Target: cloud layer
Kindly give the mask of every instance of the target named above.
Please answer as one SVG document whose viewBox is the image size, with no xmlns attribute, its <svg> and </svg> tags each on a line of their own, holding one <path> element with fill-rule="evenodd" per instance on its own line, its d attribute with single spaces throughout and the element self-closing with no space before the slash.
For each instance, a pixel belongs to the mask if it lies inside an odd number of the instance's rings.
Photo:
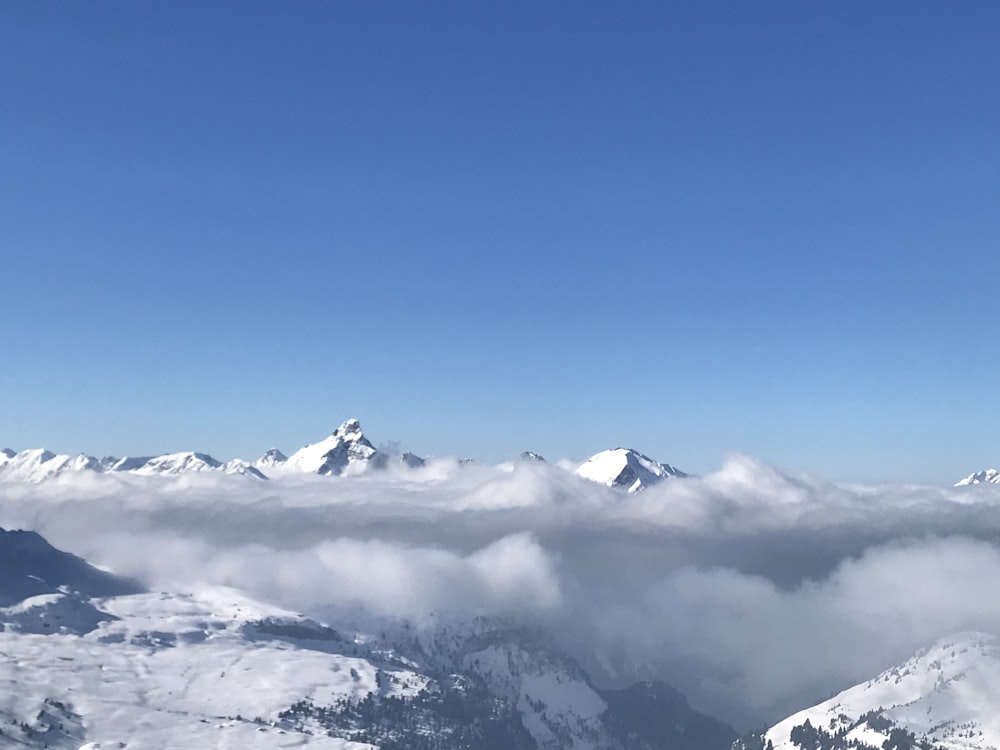
<svg viewBox="0 0 1000 750">
<path fill-rule="evenodd" d="M 631 496 L 579 479 L 552 465 L 525 463 L 510 471 L 440 462 L 418 472 L 342 478 L 304 477 L 257 484 L 239 477 L 183 476 L 175 479 L 107 476 L 79 477 L 36 485 L 0 484 L 0 527 L 37 529 L 58 546 L 167 590 L 208 582 L 236 586 L 266 600 L 320 616 L 351 610 L 421 621 L 432 613 L 499 614 L 549 625 L 604 683 L 625 683 L 637 677 L 662 677 L 688 694 L 696 705 L 745 727 L 771 722 L 900 660 L 937 637 L 968 628 L 1000 631 L 1000 602 L 991 593 L 1000 577 L 1000 487 L 939 488 L 915 486 L 841 486 L 775 469 L 739 455 L 706 477 L 667 482 Z"/>
</svg>

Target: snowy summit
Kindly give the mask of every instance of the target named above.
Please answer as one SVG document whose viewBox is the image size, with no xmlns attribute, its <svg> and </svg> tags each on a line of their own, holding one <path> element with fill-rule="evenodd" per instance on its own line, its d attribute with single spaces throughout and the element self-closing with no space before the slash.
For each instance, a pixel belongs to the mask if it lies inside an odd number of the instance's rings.
<svg viewBox="0 0 1000 750">
<path fill-rule="evenodd" d="M 349 419 L 342 424 L 326 439 L 306 446 L 292 454 L 282 466 L 287 469 L 319 474 L 338 476 L 359 473 L 365 469 L 374 461 L 377 451 L 364 435 L 358 419 Z"/>
<path fill-rule="evenodd" d="M 661 464 L 633 449 L 617 448 L 596 453 L 574 471 L 578 476 L 613 487 L 626 488 L 628 492 L 634 493 L 662 480 L 671 477 L 687 477 L 685 473 L 667 464 Z"/>
</svg>

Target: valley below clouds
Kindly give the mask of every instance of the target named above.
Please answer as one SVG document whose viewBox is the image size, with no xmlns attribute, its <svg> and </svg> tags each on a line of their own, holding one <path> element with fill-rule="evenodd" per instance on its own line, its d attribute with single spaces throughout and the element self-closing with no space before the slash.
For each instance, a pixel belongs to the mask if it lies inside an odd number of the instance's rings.
<svg viewBox="0 0 1000 750">
<path fill-rule="evenodd" d="M 505 469 L 437 460 L 420 469 L 373 472 L 351 477 L 285 476 L 263 483 L 221 474 L 162 477 L 99 474 L 60 477 L 36 484 L 0 483 L 0 527 L 34 529 L 61 548 L 160 590 L 180 591 L 205 583 L 236 587 L 260 599 L 330 622 L 374 622 L 391 617 L 429 628 L 446 619 L 497 616 L 544 627 L 605 686 L 623 686 L 644 678 L 660 677 L 687 694 L 693 705 L 745 729 L 762 727 L 894 664 L 940 637 L 968 629 L 1000 631 L 1000 601 L 992 593 L 1000 572 L 1000 488 L 988 485 L 949 488 L 911 485 L 848 486 L 770 467 L 745 456 L 734 456 L 707 476 L 664 481 L 634 495 L 586 481 L 555 465 L 526 461 Z"/>
</svg>

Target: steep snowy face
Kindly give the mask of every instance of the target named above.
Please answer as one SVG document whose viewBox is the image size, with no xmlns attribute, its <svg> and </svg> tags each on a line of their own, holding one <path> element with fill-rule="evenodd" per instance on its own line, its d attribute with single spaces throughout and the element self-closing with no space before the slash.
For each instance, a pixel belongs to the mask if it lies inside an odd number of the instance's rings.
<svg viewBox="0 0 1000 750">
<path fill-rule="evenodd" d="M 264 470 L 284 464 L 289 458 L 277 448 L 271 448 L 262 456 L 255 461 L 253 465 L 256 469 Z"/>
<path fill-rule="evenodd" d="M 996 469 L 990 469 L 974 473 L 956 483 L 955 486 L 966 486 L 975 484 L 988 483 L 995 484 L 1000 482 L 1000 472 Z"/>
<path fill-rule="evenodd" d="M 974 632 L 955 635 L 941 640 L 904 663 L 813 707 L 795 714 L 768 730 L 759 743 L 764 747 L 769 740 L 775 750 L 792 750 L 799 747 L 830 747 L 837 750 L 851 746 L 861 750 L 881 748 L 895 731 L 897 740 L 903 731 L 914 736 L 917 743 L 922 741 L 951 750 L 983 750 L 1000 746 L 1000 642 L 995 635 Z"/>
<path fill-rule="evenodd" d="M 16 454 L 8 450 L 4 450 L 0 459 L 0 479 L 12 481 L 38 482 L 70 472 L 101 471 L 100 462 L 95 458 L 82 454 L 75 456 L 53 453 L 44 449 L 30 449 Z"/>
<path fill-rule="evenodd" d="M 578 476 L 613 487 L 625 488 L 630 493 L 637 492 L 668 477 L 686 477 L 686 474 L 669 465 L 659 463 L 632 449 L 617 448 L 612 450 L 606 450 L 594 455 L 574 471 Z"/>
<path fill-rule="evenodd" d="M 284 464 L 284 468 L 297 471 L 336 476 L 359 473 L 375 462 L 377 451 L 364 435 L 357 419 L 349 419 L 340 426 L 327 439 L 306 446 L 292 454 Z"/>
</svg>

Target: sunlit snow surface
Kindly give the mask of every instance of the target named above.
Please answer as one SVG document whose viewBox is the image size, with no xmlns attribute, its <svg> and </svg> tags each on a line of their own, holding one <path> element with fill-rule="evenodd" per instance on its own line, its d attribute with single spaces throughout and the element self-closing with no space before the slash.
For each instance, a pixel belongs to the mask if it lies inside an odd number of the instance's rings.
<svg viewBox="0 0 1000 750">
<path fill-rule="evenodd" d="M 293 618 L 292 613 L 260 605 L 229 589 L 207 588 L 186 596 L 153 593 L 94 600 L 94 606 L 113 617 L 94 626 L 90 619 L 50 618 L 53 632 L 43 635 L 15 630 L 17 620 L 26 610 L 57 607 L 60 596 L 38 597 L 0 612 L 6 627 L 0 636 L 0 747 L 30 746 L 149 749 L 210 747 L 219 748 L 264 748 L 283 747 L 362 748 L 368 746 L 316 734 L 298 732 L 276 721 L 277 713 L 303 698 L 327 705 L 339 697 L 361 697 L 376 689 L 376 668 L 366 659 L 312 648 L 256 634 L 253 623 L 266 618 Z M 424 685 L 424 677 L 399 671 L 389 690 L 410 693 Z"/>
<path fill-rule="evenodd" d="M 682 477 L 687 476 L 673 467 L 659 463 L 632 449 L 618 448 L 597 453 L 578 467 L 575 473 L 579 476 L 608 486 L 625 488 L 631 493 L 637 492 L 668 477 Z"/>
<path fill-rule="evenodd" d="M 865 714 L 874 711 L 922 739 L 930 741 L 933 745 L 956 750 L 1000 748 L 1000 643 L 996 636 L 973 632 L 945 638 L 901 665 L 886 671 L 870 681 L 855 686 L 818 705 L 795 714 L 773 727 L 766 735 L 776 750 L 792 750 L 791 730 L 807 721 L 834 734 L 838 729 L 849 727 Z M 847 737 L 880 748 L 889 735 L 888 731 L 876 731 L 866 724 L 851 731 Z"/>
</svg>

